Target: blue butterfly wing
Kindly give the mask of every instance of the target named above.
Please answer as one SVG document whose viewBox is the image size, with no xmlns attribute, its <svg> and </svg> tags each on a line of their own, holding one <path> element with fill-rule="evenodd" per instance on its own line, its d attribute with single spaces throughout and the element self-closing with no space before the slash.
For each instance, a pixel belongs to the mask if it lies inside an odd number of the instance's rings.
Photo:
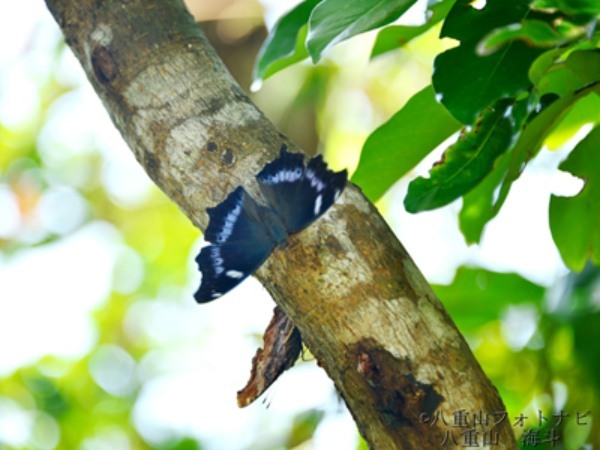
<svg viewBox="0 0 600 450">
<path fill-rule="evenodd" d="M 302 154 L 288 153 L 283 145 L 279 157 L 266 165 L 257 177 L 261 191 L 271 206 L 282 220 L 288 233 L 292 234 L 300 231 L 308 226 L 324 213 L 335 201 L 341 194 L 346 184 L 347 178 L 347 171 L 336 172 L 330 171 L 320 155 L 310 159 L 305 168 Z"/>
<path fill-rule="evenodd" d="M 215 207 L 206 209 L 210 219 L 205 234 L 205 240 L 213 244 L 202 248 L 196 259 L 202 278 L 200 287 L 195 294 L 196 302 L 205 303 L 213 300 L 223 295 L 232 289 L 257 270 L 268 257 L 274 248 L 276 244 L 263 223 L 264 219 L 270 212 L 264 207 L 257 204 L 254 200 L 242 187 L 238 187 L 221 203 Z"/>
<path fill-rule="evenodd" d="M 242 187 L 238 187 L 220 204 L 207 210 L 210 221 L 205 233 L 205 239 L 212 244 L 202 249 L 196 260 L 202 275 L 201 285 L 194 296 L 199 303 L 212 301 L 228 292 L 257 270 L 268 257 L 278 243 L 284 242 L 288 235 L 303 230 L 324 213 L 335 201 L 344 189 L 347 179 L 347 171 L 337 172 L 330 171 L 320 156 L 311 159 L 305 168 L 302 154 L 289 153 L 283 145 L 278 159 L 267 164 L 257 176 L 261 191 L 269 203 L 269 207 L 258 205 Z"/>
</svg>

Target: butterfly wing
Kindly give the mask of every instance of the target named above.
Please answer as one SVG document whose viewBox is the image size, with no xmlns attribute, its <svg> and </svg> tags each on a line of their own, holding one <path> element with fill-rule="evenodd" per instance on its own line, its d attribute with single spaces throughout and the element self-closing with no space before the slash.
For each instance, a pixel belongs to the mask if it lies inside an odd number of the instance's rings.
<svg viewBox="0 0 600 450">
<path fill-rule="evenodd" d="M 205 234 L 205 240 L 213 244 L 202 248 L 196 259 L 202 278 L 200 287 L 195 294 L 196 302 L 205 303 L 213 300 L 223 295 L 236 286 L 260 267 L 262 263 L 266 260 L 276 245 L 268 232 L 264 227 L 262 217 L 265 213 L 266 208 L 259 205 L 253 199 L 242 187 L 238 187 L 221 203 L 215 207 L 206 209 L 210 219 Z"/>
<path fill-rule="evenodd" d="M 320 155 L 310 159 L 308 165 L 304 166 L 302 154 L 288 153 L 285 146 L 282 146 L 280 157 L 267 164 L 257 176 L 260 189 L 272 208 L 277 212 L 284 224 L 288 233 L 295 233 L 305 228 L 318 218 L 332 205 L 342 192 L 346 184 L 347 178 L 347 171 L 336 172 L 330 171 Z"/>
<path fill-rule="evenodd" d="M 305 168 L 302 154 L 289 153 L 283 145 L 278 159 L 267 164 L 257 176 L 260 188 L 269 203 L 269 208 L 260 205 L 241 187 L 237 187 L 218 207 L 206 209 L 210 219 L 204 238 L 212 244 L 202 249 L 196 260 L 202 275 L 201 285 L 194 296 L 199 303 L 209 302 L 225 294 L 258 269 L 279 242 L 283 242 L 288 234 L 295 233 L 305 228 L 324 213 L 335 201 L 344 189 L 347 178 L 347 171 L 337 172 L 330 171 L 320 156 L 311 159 Z"/>
</svg>

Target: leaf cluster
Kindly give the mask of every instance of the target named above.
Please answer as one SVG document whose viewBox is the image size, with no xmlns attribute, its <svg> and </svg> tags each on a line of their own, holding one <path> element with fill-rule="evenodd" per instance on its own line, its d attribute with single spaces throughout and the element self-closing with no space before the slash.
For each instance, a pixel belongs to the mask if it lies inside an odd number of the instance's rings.
<svg viewBox="0 0 600 450">
<path fill-rule="evenodd" d="M 600 144 L 600 133 L 597 127 L 600 120 L 600 53 L 596 25 L 600 12 L 600 3 L 592 0 L 489 0 L 482 5 L 470 0 L 429 0 L 426 20 L 419 26 L 394 25 L 417 0 L 369 0 L 358 2 L 338 0 L 306 0 L 284 15 L 273 28 L 258 57 L 253 77 L 260 81 L 309 56 L 316 63 L 335 44 L 367 31 L 379 29 L 371 54 L 372 58 L 403 48 L 407 43 L 440 24 L 440 37 L 455 40 L 456 46 L 440 53 L 435 58 L 431 85 L 414 94 L 406 104 L 368 137 L 363 147 L 359 164 L 352 178 L 372 201 L 378 201 L 386 191 L 440 145 L 458 132 L 458 139 L 444 151 L 442 159 L 431 168 L 427 177 L 418 177 L 411 182 L 404 203 L 407 210 L 414 213 L 442 207 L 458 199 L 463 199 L 459 218 L 461 230 L 468 244 L 480 242 L 485 225 L 498 214 L 516 180 L 548 140 L 560 135 L 571 136 L 584 125 L 591 124 L 593 129 L 559 168 L 584 180 L 585 186 L 577 196 L 566 198 L 553 196 L 549 212 L 553 238 L 566 264 L 574 270 L 581 270 L 588 260 L 600 265 L 600 201 L 596 191 L 600 166 L 597 149 Z"/>
</svg>

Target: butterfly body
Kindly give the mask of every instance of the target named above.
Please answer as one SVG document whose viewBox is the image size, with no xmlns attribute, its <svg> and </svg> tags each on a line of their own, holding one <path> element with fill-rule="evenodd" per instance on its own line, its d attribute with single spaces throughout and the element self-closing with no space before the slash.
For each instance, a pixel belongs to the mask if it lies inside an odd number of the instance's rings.
<svg viewBox="0 0 600 450">
<path fill-rule="evenodd" d="M 288 232 L 286 230 L 285 225 L 281 218 L 275 213 L 271 210 L 266 207 L 263 213 L 263 220 L 262 224 L 273 241 L 277 246 L 285 247 L 287 243 L 289 236 Z"/>
<path fill-rule="evenodd" d="M 230 193 L 226 199 L 214 208 L 208 208 L 209 224 L 205 233 L 205 240 L 213 244 L 202 248 L 196 260 L 202 275 L 201 286 L 194 296 L 200 304 L 216 299 L 235 287 L 248 276 L 255 272 L 277 246 L 286 247 L 289 237 L 307 227 L 325 212 L 335 201 L 344 189 L 347 177 L 346 171 L 336 172 L 329 170 L 320 156 L 313 157 L 305 167 L 302 154 L 288 153 L 284 145 L 279 157 L 266 165 L 256 177 L 261 191 L 267 202 L 267 206 L 259 204 L 240 186 Z"/>
</svg>

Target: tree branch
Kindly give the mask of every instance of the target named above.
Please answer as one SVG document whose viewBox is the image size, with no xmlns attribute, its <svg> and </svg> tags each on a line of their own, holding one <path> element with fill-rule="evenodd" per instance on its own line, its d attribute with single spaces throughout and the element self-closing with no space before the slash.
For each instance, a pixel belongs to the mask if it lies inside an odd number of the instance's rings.
<svg viewBox="0 0 600 450">
<path fill-rule="evenodd" d="M 442 420 L 428 421 L 438 410 L 449 422 L 456 411 L 495 413 L 505 410 L 502 401 L 474 358 L 471 351 L 412 260 L 377 211 L 354 185 L 348 185 L 342 197 L 324 217 L 293 238 L 288 249 L 277 249 L 256 275 L 298 328 L 307 346 L 335 383 L 355 419 L 361 433 L 375 450 L 437 448 L 444 441 L 447 429 Z M 205 209 L 223 200 L 232 189 L 241 184 L 254 196 L 260 197 L 254 176 L 267 162 L 275 158 L 283 142 L 293 151 L 300 151 L 268 121 L 233 80 L 180 0 L 79 1 L 45 0 L 119 131 L 152 179 L 201 230 L 206 228 L 208 219 Z M 493 426 L 492 418 L 489 425 L 469 426 L 479 432 L 499 432 L 499 448 L 517 448 L 508 420 Z"/>
</svg>

